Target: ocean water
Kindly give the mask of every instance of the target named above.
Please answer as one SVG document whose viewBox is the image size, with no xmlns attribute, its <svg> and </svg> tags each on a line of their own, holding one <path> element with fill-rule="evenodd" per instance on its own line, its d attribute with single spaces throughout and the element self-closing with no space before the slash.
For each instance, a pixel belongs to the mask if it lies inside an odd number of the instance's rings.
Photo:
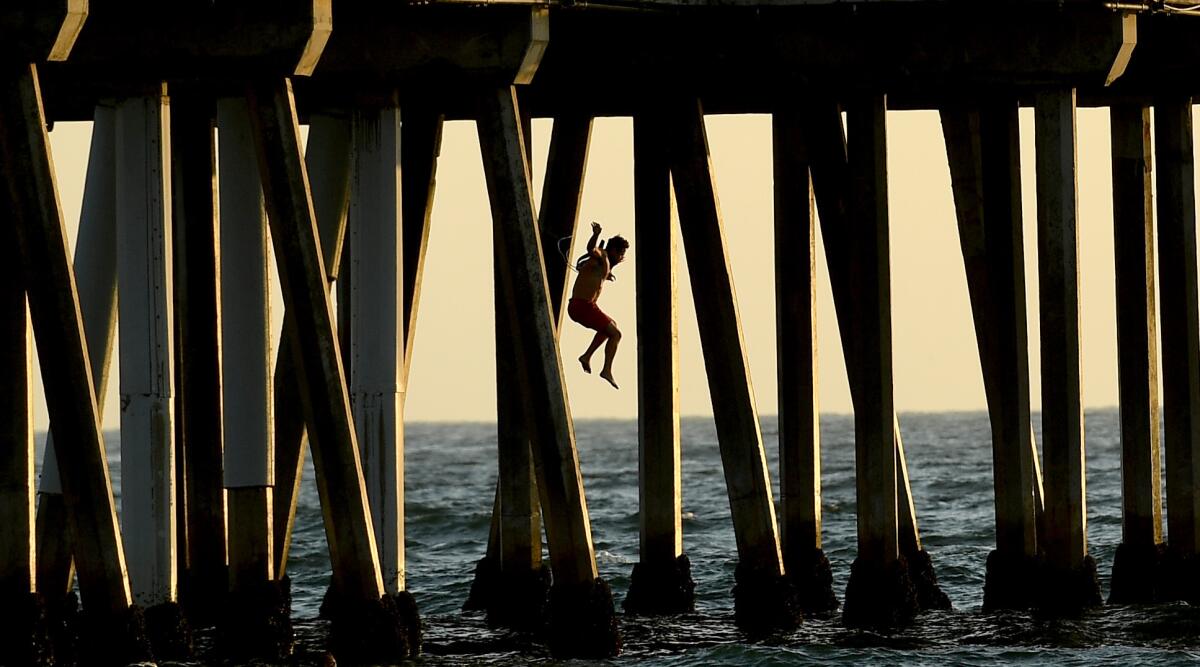
<svg viewBox="0 0 1200 667">
<path fill-rule="evenodd" d="M 660 665 L 887 664 L 1176 664 L 1200 661 L 1200 609 L 1181 603 L 1153 606 L 1106 606 L 1071 620 L 1046 620 L 1025 612 L 982 613 L 981 608 L 986 556 L 995 544 L 989 424 L 986 413 L 901 414 L 900 418 L 921 535 L 954 610 L 924 614 L 910 627 L 887 634 L 843 628 L 838 615 L 807 619 L 799 630 L 752 643 L 734 627 L 732 599 L 736 549 L 713 420 L 687 417 L 682 422 L 683 546 L 691 559 L 697 594 L 696 614 L 662 619 L 621 617 L 625 652 L 611 663 Z M 425 623 L 425 652 L 420 662 L 433 665 L 512 665 L 551 661 L 545 649 L 526 638 L 488 629 L 482 614 L 460 612 L 472 580 L 475 561 L 485 553 L 496 475 L 494 423 L 413 423 L 406 427 L 407 581 Z M 600 574 L 611 584 L 619 610 L 638 551 L 637 425 L 631 421 L 577 421 L 576 433 Z M 1121 534 L 1119 430 L 1116 410 L 1086 413 L 1088 536 L 1106 598 L 1113 555 Z M 821 419 L 824 547 L 833 567 L 835 592 L 843 596 L 856 543 L 852 417 L 827 415 Z M 324 624 L 314 619 L 329 581 L 329 564 L 311 465 L 301 494 L 288 572 L 293 581 L 293 609 L 301 655 L 311 655 L 323 640 Z M 763 440 L 778 499 L 777 421 L 769 416 L 762 419 Z M 119 453 L 109 444 L 114 481 L 119 484 Z"/>
</svg>

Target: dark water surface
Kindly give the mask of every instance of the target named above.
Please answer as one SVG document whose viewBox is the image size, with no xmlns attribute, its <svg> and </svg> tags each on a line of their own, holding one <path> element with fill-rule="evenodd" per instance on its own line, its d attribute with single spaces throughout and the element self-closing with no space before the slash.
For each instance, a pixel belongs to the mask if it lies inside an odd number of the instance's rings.
<svg viewBox="0 0 1200 667">
<path fill-rule="evenodd" d="M 911 628 L 888 634 L 850 630 L 841 626 L 839 617 L 808 619 L 798 631 L 752 644 L 734 627 L 731 590 L 736 562 L 735 542 L 712 419 L 688 418 L 682 422 L 684 542 L 698 587 L 695 615 L 666 619 L 622 618 L 625 652 L 612 663 L 661 665 L 902 663 L 907 664 L 1172 664 L 1200 662 L 1200 609 L 1181 603 L 1149 607 L 1103 607 L 1075 620 L 1048 621 L 1017 612 L 981 613 L 985 558 L 995 543 L 989 426 L 986 413 L 902 414 L 901 423 L 922 539 L 955 610 L 922 615 Z M 474 564 L 485 552 L 496 475 L 494 423 L 415 423 L 406 429 L 407 580 L 425 621 L 425 654 L 420 662 L 438 665 L 479 664 L 511 665 L 550 660 L 544 649 L 522 638 L 488 630 L 482 614 L 459 612 L 471 584 Z M 637 432 L 636 421 L 579 421 L 576 432 L 600 573 L 612 586 L 619 608 L 638 554 Z M 1112 558 L 1121 534 L 1119 431 L 1115 409 L 1086 414 L 1088 534 L 1106 598 Z M 852 417 L 822 417 L 824 547 L 832 564 L 837 595 L 843 596 L 856 543 Z M 329 564 L 311 466 L 300 501 L 288 572 L 293 582 L 294 615 L 302 652 L 315 649 L 324 634 L 323 623 L 314 620 L 329 578 Z M 777 420 L 764 417 L 761 430 L 778 498 Z M 114 480 L 119 481 L 118 454 L 110 453 Z"/>
</svg>

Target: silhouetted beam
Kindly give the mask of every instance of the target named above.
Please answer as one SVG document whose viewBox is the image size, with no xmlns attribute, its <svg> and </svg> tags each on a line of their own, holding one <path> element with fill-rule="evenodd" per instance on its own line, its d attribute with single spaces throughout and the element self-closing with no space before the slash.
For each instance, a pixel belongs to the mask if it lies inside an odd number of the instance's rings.
<svg viewBox="0 0 1200 667">
<path fill-rule="evenodd" d="M 275 407 L 275 430 L 274 551 L 276 577 L 282 577 L 285 572 L 308 443 L 294 353 L 295 337 L 293 330 L 295 316 L 289 308 L 285 310 L 274 381 Z M 307 172 L 313 175 L 311 186 L 313 208 L 316 216 L 323 262 L 327 272 L 326 289 L 338 277 L 344 240 L 349 196 L 350 123 L 348 119 L 330 116 L 314 116 L 310 121 L 305 160 Z"/>
<path fill-rule="evenodd" d="M 1143 13 L 1138 16 L 1137 31 L 1137 43 L 1125 72 L 1112 86 L 1101 90 L 1089 90 L 1092 101 L 1117 103 L 1121 100 L 1140 99 L 1142 104 L 1149 104 L 1157 96 L 1168 94 L 1182 96 L 1200 96 L 1200 74 L 1193 65 L 1200 60 L 1200 26 L 1194 18 L 1167 15 L 1159 13 Z"/>
<path fill-rule="evenodd" d="M 1047 530 L 1045 537 L 1045 555 L 1050 566 L 1060 571 L 1080 569 L 1087 554 L 1083 416 L 1081 400 L 1075 121 L 1075 92 L 1071 89 L 1039 93 L 1035 110 L 1037 159 L 1038 247 L 1041 332 L 1042 424 L 1045 457 Z"/>
<path fill-rule="evenodd" d="M 781 535 L 784 560 L 788 565 L 822 547 L 820 439 L 817 382 L 817 358 L 815 284 L 815 205 L 809 166 L 810 155 L 802 125 L 802 115 L 796 110 L 778 111 L 773 117 L 773 145 L 775 228 L 776 313 L 778 358 Z"/>
<path fill-rule="evenodd" d="M 4 57 L 26 62 L 57 61 L 65 60 L 70 54 L 89 13 L 89 0 L 59 0 L 52 2 L 41 0 L 11 0 L 0 7 L 0 43 L 5 44 L 0 50 Z"/>
<path fill-rule="evenodd" d="M 271 230 L 285 304 L 296 316 L 291 330 L 295 337 L 302 402 L 313 445 L 313 457 L 330 552 L 334 588 L 351 600 L 376 602 L 384 594 L 370 514 L 366 505 L 365 488 L 334 325 L 311 196 L 299 140 L 299 128 L 289 80 L 281 79 L 252 85 L 249 94 L 252 123 Z"/>
<path fill-rule="evenodd" d="M 440 152 L 443 122 L 442 115 L 431 109 L 410 105 L 402 108 L 401 155 L 403 254 L 403 318 L 405 337 L 403 377 L 406 385 L 411 361 L 428 239 L 435 186 L 437 159 Z"/>
<path fill-rule="evenodd" d="M 895 561 L 899 553 L 897 530 L 897 461 L 894 432 L 889 241 L 887 199 L 886 136 L 886 114 L 884 97 L 880 95 L 865 98 L 850 106 L 847 112 L 850 137 L 847 147 L 847 166 L 851 203 L 847 219 L 851 226 L 848 253 L 853 271 L 849 280 L 856 304 L 852 310 L 854 327 L 857 331 L 855 353 L 858 363 L 857 379 L 861 387 L 855 405 L 855 447 L 859 559 L 877 566 Z"/>
<path fill-rule="evenodd" d="M 1182 555 L 1190 556 L 1200 552 L 1200 451 L 1200 347 L 1200 315 L 1197 304 L 1195 165 L 1192 103 L 1187 97 L 1156 101 L 1154 115 L 1159 236 L 1159 277 L 1161 289 L 1164 442 L 1166 453 L 1167 533 L 1170 547 Z"/>
<path fill-rule="evenodd" d="M 847 222 L 850 199 L 845 131 L 836 105 L 818 102 L 806 111 L 804 126 L 812 153 L 812 175 L 830 281 L 850 388 L 852 401 L 857 407 L 862 389 L 858 377 L 860 363 L 855 353 L 859 334 L 852 310 L 857 297 L 851 288 L 852 270 Z M 921 551 L 919 531 L 904 456 L 898 418 L 892 417 L 898 459 L 896 488 L 898 494 L 900 547 L 905 554 Z"/>
<path fill-rule="evenodd" d="M 1029 384 L 1017 109 L 1016 100 L 988 101 L 982 110 L 948 109 L 941 114 L 953 185 L 959 233 L 992 428 L 993 473 L 996 510 L 997 550 L 1008 554 L 1032 557 L 1037 555 L 1037 530 L 1033 466 L 1034 448 L 1029 402 Z"/>
<path fill-rule="evenodd" d="M 557 351 L 556 335 L 534 214 L 528 173 L 513 88 L 506 87 L 485 98 L 478 126 L 493 217 L 497 221 L 501 284 L 506 302 L 516 306 L 511 322 L 520 386 L 529 403 L 539 407 L 540 418 L 532 421 L 530 430 L 541 506 L 554 509 L 544 516 L 556 586 L 592 585 L 597 576 L 591 533 L 567 395 Z"/>
<path fill-rule="evenodd" d="M 561 241 L 567 239 L 567 253 L 571 253 L 571 242 L 576 232 L 592 126 L 592 117 L 584 115 L 568 115 L 554 118 L 541 201 L 538 211 L 538 220 L 546 263 L 547 282 L 550 288 L 551 305 L 557 327 L 561 328 L 569 279 L 568 265 L 573 264 L 573 257 L 561 257 Z"/>
<path fill-rule="evenodd" d="M 0 96 L 0 146 L 22 259 L 35 335 L 41 348 L 55 352 L 39 357 L 51 420 L 59 434 L 57 454 L 78 570 L 81 594 L 91 608 L 108 611 L 119 617 L 129 609 L 131 596 L 104 450 L 77 293 L 58 198 L 35 65 L 7 68 L 7 85 Z"/>
<path fill-rule="evenodd" d="M 715 190 L 702 113 L 696 100 L 679 106 L 666 131 L 669 161 L 679 209 L 680 227 L 689 265 L 697 317 L 740 562 L 751 571 L 766 576 L 783 576 L 783 568 L 773 500 L 730 267 L 726 250 L 723 224 Z"/>
<path fill-rule="evenodd" d="M 680 440 L 677 281 L 676 267 L 678 250 L 673 239 L 671 177 L 664 136 L 665 121 L 662 116 L 645 114 L 634 117 L 634 159 L 635 239 L 639 251 L 648 261 L 637 262 L 636 285 L 638 380 L 640 562 L 661 567 L 674 561 L 683 552 L 681 517 L 681 459 Z"/>
<path fill-rule="evenodd" d="M 0 512 L 0 594 L 12 603 L 35 590 L 35 503 L 32 375 L 31 334 L 20 260 L 10 221 L 6 220 L 3 243 L 8 250 L 0 267 L 0 368 L 6 381 L 0 383 Z M 0 192 L 4 210 L 10 210 L 7 193 Z"/>
<path fill-rule="evenodd" d="M 1152 152 L 1149 108 L 1140 106 L 1121 106 L 1110 110 L 1114 209 L 1114 239 L 1122 462 L 1122 543 L 1151 548 L 1162 542 L 1161 458 L 1158 377 L 1158 338 L 1155 290 L 1154 226 L 1152 194 Z"/>
<path fill-rule="evenodd" d="M 176 88 L 171 122 L 174 219 L 174 271 L 177 359 L 177 393 L 182 396 L 177 418 L 181 423 L 187 474 L 186 486 L 188 563 L 193 586 L 188 589 L 193 598 L 213 600 L 224 594 L 226 553 L 221 397 L 217 233 L 217 171 L 213 100 L 206 96 L 181 92 Z"/>
<path fill-rule="evenodd" d="M 1022 5 L 1019 12 L 1007 5 L 979 6 L 975 4 L 905 2 L 809 7 L 707 7 L 658 12 L 584 11 L 561 9 L 552 13 L 554 41 L 529 88 L 536 115 L 555 115 L 571 109 L 588 109 L 597 115 L 632 114 L 641 100 L 668 80 L 701 96 L 709 112 L 768 111 L 781 91 L 797 85 L 842 94 L 868 86 L 925 98 L 935 106 L 942 97 L 971 90 L 985 91 L 998 84 L 1100 86 L 1123 71 L 1137 34 L 1135 18 L 1091 3 Z"/>
</svg>

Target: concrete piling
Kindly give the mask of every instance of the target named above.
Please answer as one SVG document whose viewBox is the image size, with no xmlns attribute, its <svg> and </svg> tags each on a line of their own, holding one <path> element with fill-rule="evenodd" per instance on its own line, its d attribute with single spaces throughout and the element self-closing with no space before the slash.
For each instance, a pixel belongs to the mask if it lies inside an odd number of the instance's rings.
<svg viewBox="0 0 1200 667">
<path fill-rule="evenodd" d="M 772 134 L 775 228 L 776 319 L 779 393 L 780 521 L 781 543 L 786 574 L 796 589 L 805 613 L 828 613 L 837 609 L 838 601 L 832 587 L 832 571 L 822 547 L 821 468 L 817 373 L 816 306 L 815 205 L 810 171 L 811 151 L 804 136 L 802 112 L 794 108 L 776 112 L 772 118 Z"/>
<path fill-rule="evenodd" d="M 1068 611 L 1101 603 L 1094 559 L 1087 553 L 1083 415 L 1081 400 L 1075 124 L 1075 92 L 1072 88 L 1039 92 L 1035 104 L 1035 126 L 1037 154 L 1038 245 L 1041 336 L 1043 442 L 1046 482 L 1046 532 L 1043 537 L 1046 567 L 1039 593 L 1038 607 Z"/>
<path fill-rule="evenodd" d="M 739 555 L 735 589 L 735 620 L 751 632 L 793 628 L 800 622 L 800 612 L 794 590 L 785 579 L 773 499 L 738 311 L 735 292 L 726 251 L 723 225 L 713 180 L 702 112 L 697 99 L 674 107 L 678 113 L 667 132 L 667 152 L 677 199 L 682 236 L 689 264 L 705 269 L 689 271 L 693 292 L 697 296 L 695 306 Z"/>
<path fill-rule="evenodd" d="M 1123 105 L 1110 108 L 1113 192 L 1116 306 L 1122 459 L 1122 540 L 1114 558 L 1109 603 L 1154 602 L 1160 595 L 1156 585 L 1160 575 L 1164 549 L 1162 530 L 1162 503 L 1157 308 L 1156 304 L 1152 178 L 1153 164 L 1149 108 L 1139 105 Z"/>
<path fill-rule="evenodd" d="M 1159 278 L 1161 289 L 1161 335 L 1163 374 L 1163 408 L 1168 546 L 1166 579 L 1173 582 L 1169 596 L 1200 601 L 1200 564 L 1196 558 L 1200 550 L 1200 449 L 1200 316 L 1197 303 L 1195 164 L 1193 140 L 1193 112 L 1190 98 L 1166 98 L 1155 101 L 1154 118 L 1157 171 Z"/>
</svg>

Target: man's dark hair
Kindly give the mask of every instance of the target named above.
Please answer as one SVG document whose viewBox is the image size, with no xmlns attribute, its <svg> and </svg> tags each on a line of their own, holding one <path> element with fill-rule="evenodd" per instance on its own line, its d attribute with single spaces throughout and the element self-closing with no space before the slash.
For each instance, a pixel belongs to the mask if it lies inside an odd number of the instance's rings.
<svg viewBox="0 0 1200 667">
<path fill-rule="evenodd" d="M 606 245 L 606 249 L 613 252 L 621 252 L 625 251 L 630 247 L 630 243 L 626 239 L 619 235 L 615 235 L 608 240 Z"/>
</svg>

